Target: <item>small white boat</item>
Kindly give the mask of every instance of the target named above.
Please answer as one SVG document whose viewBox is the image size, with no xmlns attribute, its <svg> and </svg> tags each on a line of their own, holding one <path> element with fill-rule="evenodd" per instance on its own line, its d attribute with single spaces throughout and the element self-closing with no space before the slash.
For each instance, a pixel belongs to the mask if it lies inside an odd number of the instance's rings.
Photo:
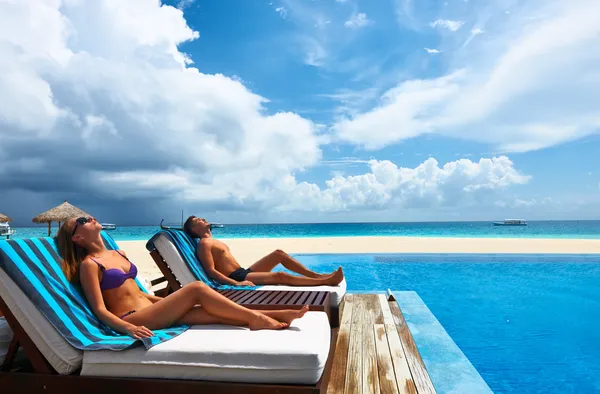
<svg viewBox="0 0 600 394">
<path fill-rule="evenodd" d="M 8 239 L 12 235 L 16 233 L 16 230 L 12 229 L 8 223 L 0 223 L 0 236 L 4 236 Z"/>
<path fill-rule="evenodd" d="M 520 219 L 506 219 L 502 222 L 493 222 L 494 226 L 527 226 L 528 224 L 526 220 Z"/>
<path fill-rule="evenodd" d="M 114 230 L 116 229 L 116 225 L 115 224 L 107 223 L 101 223 L 103 231 L 104 230 Z"/>
</svg>

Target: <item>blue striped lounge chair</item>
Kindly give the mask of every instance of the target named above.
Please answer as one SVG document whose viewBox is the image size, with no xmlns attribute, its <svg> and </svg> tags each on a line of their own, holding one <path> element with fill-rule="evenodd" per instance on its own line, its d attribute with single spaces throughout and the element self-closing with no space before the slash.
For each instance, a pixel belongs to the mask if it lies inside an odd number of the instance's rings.
<svg viewBox="0 0 600 394">
<path fill-rule="evenodd" d="M 0 374 L 0 389 L 3 393 L 32 392 L 56 393 L 85 392 L 159 392 L 250 393 L 318 393 L 327 362 L 333 338 L 326 315 L 321 312 L 309 312 L 302 318 L 295 321 L 289 329 L 278 331 L 251 331 L 246 328 L 222 325 L 180 326 L 154 331 L 155 337 L 141 341 L 115 332 L 95 317 L 78 287 L 68 282 L 60 267 L 61 261 L 54 239 L 47 237 L 0 241 L 0 309 L 15 333 Z M 104 232 L 104 243 L 112 250 L 117 247 L 113 240 Z M 18 348 L 23 348 L 25 357 L 15 361 Z M 147 291 L 142 283 L 138 281 L 141 290 Z"/>
<path fill-rule="evenodd" d="M 175 291 L 181 287 L 193 282 L 199 280 L 218 290 L 235 289 L 248 289 L 248 287 L 241 287 L 222 285 L 212 279 L 207 275 L 195 254 L 197 242 L 181 230 L 171 229 L 158 231 L 148 242 L 145 246 L 167 280 L 171 291 Z M 250 289 L 261 291 L 322 291 L 330 292 L 331 315 L 339 318 L 339 306 L 346 292 L 346 281 L 345 279 L 337 286 L 293 286 L 273 285 L 259 286 Z"/>
</svg>

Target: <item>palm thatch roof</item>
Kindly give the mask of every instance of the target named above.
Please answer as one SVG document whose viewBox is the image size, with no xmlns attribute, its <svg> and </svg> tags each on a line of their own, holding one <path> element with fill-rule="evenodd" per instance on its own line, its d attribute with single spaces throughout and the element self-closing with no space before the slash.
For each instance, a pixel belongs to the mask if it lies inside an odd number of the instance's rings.
<svg viewBox="0 0 600 394">
<path fill-rule="evenodd" d="M 73 217 L 90 216 L 89 214 L 85 212 L 65 201 L 65 202 L 60 205 L 49 210 L 33 218 L 32 221 L 36 223 L 50 223 L 55 221 L 60 223 L 65 221 Z"/>
<path fill-rule="evenodd" d="M 12 221 L 13 220 L 9 217 L 1 213 L 0 214 L 0 223 L 7 223 Z"/>
</svg>

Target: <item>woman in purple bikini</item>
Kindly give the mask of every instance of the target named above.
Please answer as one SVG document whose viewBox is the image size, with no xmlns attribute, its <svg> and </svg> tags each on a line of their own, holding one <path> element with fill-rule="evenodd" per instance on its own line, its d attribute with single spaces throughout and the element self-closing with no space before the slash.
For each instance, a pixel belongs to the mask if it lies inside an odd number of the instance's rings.
<svg viewBox="0 0 600 394">
<path fill-rule="evenodd" d="M 136 339 L 153 336 L 152 330 L 165 328 L 178 324 L 196 325 L 209 324 L 223 324 L 249 327 L 254 330 L 263 329 L 282 329 L 288 327 L 293 320 L 304 315 L 309 307 L 296 310 L 255 311 L 241 306 L 226 298 L 201 282 L 192 283 L 164 298 L 144 293 L 138 287 L 134 280 L 137 274 L 137 268 L 122 251 L 106 250 L 101 235 L 102 226 L 92 217 L 81 217 L 68 220 L 60 228 L 57 237 L 58 248 L 63 258 L 63 269 L 69 281 L 80 282 L 92 310 L 98 318 L 118 332 L 130 335 Z"/>
</svg>

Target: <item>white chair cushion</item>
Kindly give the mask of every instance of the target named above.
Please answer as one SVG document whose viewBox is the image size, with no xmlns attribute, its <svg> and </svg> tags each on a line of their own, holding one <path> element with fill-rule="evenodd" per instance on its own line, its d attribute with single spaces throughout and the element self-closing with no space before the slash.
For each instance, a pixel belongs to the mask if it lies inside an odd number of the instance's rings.
<svg viewBox="0 0 600 394">
<path fill-rule="evenodd" d="M 69 374 L 78 369 L 82 365 L 83 352 L 75 348 L 68 343 L 48 321 L 31 301 L 1 268 L 0 270 L 0 295 L 12 313 L 42 354 L 59 374 Z"/>
<path fill-rule="evenodd" d="M 188 267 L 175 246 L 164 234 L 160 234 L 154 242 L 156 248 L 166 262 L 177 279 L 184 286 L 197 280 L 192 272 Z M 337 307 L 342 300 L 346 292 L 346 283 L 345 279 L 337 286 L 292 286 L 272 285 L 259 287 L 257 290 L 281 290 L 304 291 L 331 291 L 330 299 L 331 305 Z"/>
<path fill-rule="evenodd" d="M 194 326 L 179 336 L 147 350 L 141 347 L 118 352 L 106 351 L 85 351 L 81 375 L 123 377 L 142 377 L 203 380 L 235 382 L 292 384 L 314 384 L 319 380 L 323 372 L 330 348 L 330 329 L 328 320 L 324 312 L 308 312 L 303 318 L 295 320 L 289 329 L 275 331 L 271 330 L 251 331 L 247 328 L 218 325 Z"/>
</svg>

